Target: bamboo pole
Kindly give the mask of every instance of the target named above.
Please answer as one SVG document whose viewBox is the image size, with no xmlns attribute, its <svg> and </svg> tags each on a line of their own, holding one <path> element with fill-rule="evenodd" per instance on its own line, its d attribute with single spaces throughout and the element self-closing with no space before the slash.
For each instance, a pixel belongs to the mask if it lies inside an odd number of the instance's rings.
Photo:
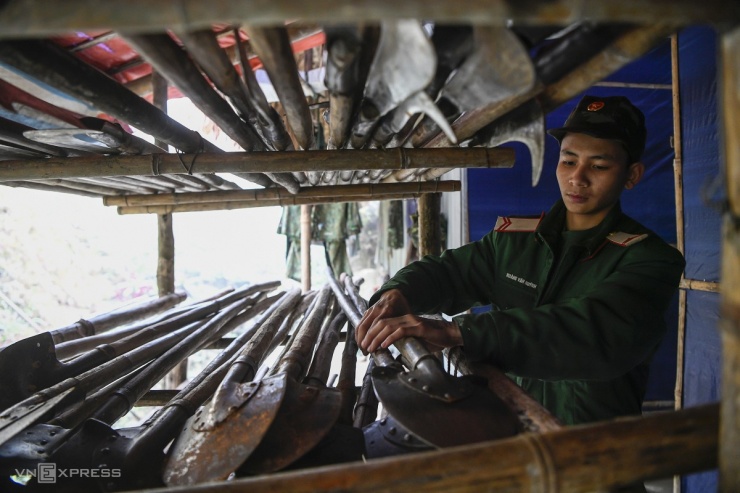
<svg viewBox="0 0 740 493">
<path fill-rule="evenodd" d="M 720 443 L 719 455 L 720 491 L 726 493 L 740 491 L 740 395 L 740 143 L 737 138 L 740 133 L 740 41 L 740 27 L 721 37 L 722 62 L 721 66 L 722 98 L 721 102 L 724 140 L 725 173 L 729 206 L 723 227 L 721 306 L 721 329 L 723 362 Z"/>
<path fill-rule="evenodd" d="M 118 207 L 118 213 L 122 215 L 152 213 L 160 214 L 182 212 L 196 212 L 220 210 L 232 210 L 250 208 L 297 205 L 310 205 L 330 203 L 353 202 L 407 199 L 419 198 L 423 193 L 404 193 L 398 194 L 353 195 L 347 196 L 315 197 L 292 197 L 276 199 L 221 202 L 190 203 L 171 205 L 147 206 L 134 206 Z"/>
<path fill-rule="evenodd" d="M 64 186 L 52 185 L 43 182 L 23 181 L 8 181 L 1 184 L 15 188 L 26 188 L 36 190 L 51 192 L 58 192 L 99 199 L 101 194 L 72 188 Z"/>
<path fill-rule="evenodd" d="M 125 31 L 154 32 L 169 29 L 193 29 L 210 28 L 212 24 L 249 22 L 258 25 L 280 25 L 287 19 L 300 19 L 305 22 L 337 23 L 370 22 L 386 19 L 421 18 L 439 21 L 466 23 L 504 23 L 508 21 L 524 24 L 566 24 L 585 19 L 595 22 L 615 22 L 649 23 L 659 19 L 686 24 L 712 23 L 729 25 L 740 17 L 736 3 L 719 0 L 675 0 L 671 2 L 660 0 L 591 0 L 587 2 L 564 0 L 530 1 L 524 6 L 504 0 L 471 0 L 462 5 L 446 0 L 376 0 L 372 2 L 347 2 L 343 0 L 325 0 L 318 6 L 292 0 L 274 0 L 270 2 L 255 0 L 221 0 L 215 3 L 177 0 L 110 0 L 104 9 L 90 9 L 89 0 L 67 0 L 63 2 L 39 2 L 32 0 L 8 0 L 0 12 L 0 32 L 5 37 L 47 36 L 74 31 L 107 29 Z"/>
<path fill-rule="evenodd" d="M 686 290 L 692 290 L 708 292 L 720 292 L 720 283 L 708 281 L 689 279 L 684 279 L 680 280 L 679 288 Z"/>
<path fill-rule="evenodd" d="M 96 197 L 105 196 L 113 196 L 126 192 L 119 188 L 106 185 L 99 185 L 90 183 L 86 183 L 74 180 L 60 179 L 54 179 L 52 180 L 34 180 L 35 183 L 50 187 L 49 190 L 56 191 L 61 191 L 60 189 L 65 189 L 78 190 L 83 192 L 92 194 Z M 24 183 L 28 184 L 31 182 L 26 182 Z"/>
<path fill-rule="evenodd" d="M 187 193 L 128 195 L 104 198 L 103 203 L 107 206 L 130 206 L 173 205 L 177 204 L 240 201 L 253 201 L 315 197 L 347 197 L 355 195 L 363 196 L 386 195 L 406 193 L 449 192 L 460 191 L 461 185 L 459 181 L 444 181 L 384 184 L 368 184 L 303 187 L 296 194 L 292 194 L 282 189 L 277 188 L 265 189 L 253 189 L 234 191 L 222 191 Z"/>
<path fill-rule="evenodd" d="M 189 492 L 255 493 L 281 491 L 296 493 L 333 492 L 394 492 L 423 491 L 458 492 L 497 491 L 543 493 L 572 493 L 602 491 L 648 479 L 664 478 L 674 474 L 696 472 L 714 468 L 717 462 L 718 405 L 714 404 L 640 418 L 634 417 L 588 425 L 576 426 L 541 434 L 525 433 L 512 438 L 459 447 L 344 464 L 187 487 L 154 490 L 162 493 Z"/>
<path fill-rule="evenodd" d="M 682 141 L 681 126 L 681 114 L 679 76 L 678 42 L 677 35 L 672 34 L 671 39 L 672 83 L 673 117 L 674 179 L 676 217 L 677 249 L 683 254 L 685 253 L 683 183 Z M 687 294 L 685 289 L 680 289 L 679 294 L 678 321 L 676 379 L 674 395 L 675 409 L 682 409 L 685 335 L 686 319 L 686 304 Z M 690 289 L 688 283 L 684 283 L 685 279 L 683 272 L 681 282 Z M 674 487 L 674 491 L 678 492 L 677 483 Z"/>
<path fill-rule="evenodd" d="M 674 182 L 676 217 L 677 249 L 685 255 L 683 181 L 682 141 L 680 93 L 679 76 L 679 63 L 678 40 L 677 33 L 671 36 L 672 91 L 673 113 Z M 674 409 L 678 410 L 683 407 L 684 365 L 685 357 L 686 313 L 687 294 L 686 289 L 679 289 L 679 296 L 677 330 L 676 374 L 674 390 Z M 673 493 L 681 493 L 681 483 L 680 476 L 675 476 L 673 483 Z M 686 284 L 687 288 L 691 289 L 685 281 L 685 271 L 681 277 L 681 285 Z"/>
<path fill-rule="evenodd" d="M 432 255 L 439 256 L 442 250 L 441 241 L 441 223 L 440 219 L 441 209 L 441 194 L 437 193 L 428 193 L 423 195 L 418 199 L 419 249 L 419 256 Z"/>
<path fill-rule="evenodd" d="M 173 292 L 175 288 L 174 261 L 175 263 L 175 245 L 173 229 L 173 219 L 171 214 L 158 215 L 158 250 L 157 281 L 158 289 L 160 296 Z"/>
<path fill-rule="evenodd" d="M 331 150 L 314 150 L 298 154 L 294 151 L 215 153 L 185 154 L 162 154 L 119 156 L 102 156 L 0 161 L 0 181 L 81 177 L 172 175 L 183 173 L 183 163 L 187 164 L 194 173 L 238 172 L 329 171 L 378 169 L 449 168 L 455 167 L 502 168 L 513 167 L 515 150 L 507 148 L 475 148 L 408 149 L 404 148 L 385 149 Z M 219 178 L 207 174 L 208 178 Z"/>
<path fill-rule="evenodd" d="M 301 236 L 300 240 L 301 252 L 301 281 L 303 293 L 306 293 L 311 290 L 311 254 L 310 250 L 311 242 L 311 205 L 301 205 L 300 218 Z"/>
<path fill-rule="evenodd" d="M 175 258 L 174 244 L 173 218 L 171 214 L 159 214 L 157 218 L 158 242 L 158 258 L 156 272 L 158 292 L 160 296 L 174 292 L 175 288 L 174 262 Z M 166 115 L 168 110 L 168 82 L 156 69 L 152 69 L 152 104 Z M 187 357 L 165 376 L 165 387 L 169 389 L 176 389 L 187 377 Z M 165 142 L 155 139 L 155 145 L 159 146 L 164 149 L 168 147 Z M 171 179 L 171 183 L 190 188 L 189 185 Z M 165 179 L 168 177 L 150 177 Z"/>
<path fill-rule="evenodd" d="M 152 193 L 157 190 L 143 186 L 131 184 L 119 179 L 122 177 L 80 177 L 65 181 L 74 181 L 86 183 L 99 186 L 108 187 L 121 193 L 131 192 L 139 194 Z"/>
</svg>

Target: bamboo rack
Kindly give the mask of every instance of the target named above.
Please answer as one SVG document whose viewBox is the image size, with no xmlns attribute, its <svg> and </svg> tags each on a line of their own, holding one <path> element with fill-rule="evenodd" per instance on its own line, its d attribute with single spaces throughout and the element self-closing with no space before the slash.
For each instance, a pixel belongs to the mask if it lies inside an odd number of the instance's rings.
<svg viewBox="0 0 740 493">
<path fill-rule="evenodd" d="M 188 171 L 192 173 L 209 173 L 224 172 L 239 173 L 317 171 L 368 170 L 465 167 L 488 168 L 508 168 L 514 165 L 515 150 L 506 148 L 477 148 L 406 149 L 318 150 L 304 152 L 294 151 L 213 153 L 187 154 L 160 154 L 124 156 L 65 158 L 55 158 L 32 160 L 10 160 L 0 162 L 0 181 L 81 177 L 140 176 L 179 174 Z M 185 162 L 189 169 L 183 169 Z"/>
</svg>

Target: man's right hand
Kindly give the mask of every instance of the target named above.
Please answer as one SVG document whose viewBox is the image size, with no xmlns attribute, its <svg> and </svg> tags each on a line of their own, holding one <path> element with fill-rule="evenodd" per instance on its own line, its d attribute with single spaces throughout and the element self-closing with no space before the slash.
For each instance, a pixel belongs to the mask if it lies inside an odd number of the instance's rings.
<svg viewBox="0 0 740 493">
<path fill-rule="evenodd" d="M 381 319 L 397 317 L 411 313 L 410 307 L 407 300 L 400 290 L 396 289 L 392 289 L 383 293 L 378 301 L 367 310 L 363 316 L 360 323 L 356 328 L 355 337 L 359 347 L 366 353 L 367 342 L 363 343 L 368 332 L 375 321 Z"/>
<path fill-rule="evenodd" d="M 356 331 L 356 339 L 359 347 L 364 353 L 373 352 L 381 347 L 386 348 L 391 344 L 404 337 L 415 337 L 421 340 L 432 352 L 448 347 L 463 345 L 460 329 L 454 321 L 440 320 L 417 316 L 412 313 L 407 300 L 399 290 L 389 290 L 381 295 L 377 303 L 367 310 Z"/>
</svg>

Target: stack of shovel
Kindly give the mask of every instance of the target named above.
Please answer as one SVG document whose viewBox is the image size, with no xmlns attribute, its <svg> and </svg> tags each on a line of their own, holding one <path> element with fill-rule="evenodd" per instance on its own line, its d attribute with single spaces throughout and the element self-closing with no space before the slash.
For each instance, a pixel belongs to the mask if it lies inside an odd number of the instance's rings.
<svg viewBox="0 0 740 493">
<path fill-rule="evenodd" d="M 79 367 L 75 374 L 19 400 L 0 415 L 0 468 L 3 490 L 110 491 L 193 484 L 428 450 L 512 436 L 522 430 L 518 419 L 498 397 L 470 378 L 452 376 L 416 339 L 406 339 L 396 344 L 401 354 L 395 357 L 387 350 L 376 351 L 359 388 L 355 385 L 358 349 L 352 332 L 366 306 L 349 277 L 337 280 L 331 274 L 329 283 L 319 290 L 301 294 L 299 289 L 268 295 L 277 283 L 253 286 L 168 312 L 157 321 L 112 342 L 103 344 L 59 366 L 78 366 L 77 361 L 91 361 L 89 355 L 106 352 L 112 357 L 85 370 L 91 363 Z M 130 429 L 114 426 L 172 368 L 189 355 L 249 321 L 250 325 L 142 425 Z M 38 481 L 38 477 L 19 477 L 45 463 L 53 463 L 59 470 L 98 471 L 97 477 L 60 477 L 52 486 Z M 339 375 L 330 375 L 342 334 Z"/>
</svg>

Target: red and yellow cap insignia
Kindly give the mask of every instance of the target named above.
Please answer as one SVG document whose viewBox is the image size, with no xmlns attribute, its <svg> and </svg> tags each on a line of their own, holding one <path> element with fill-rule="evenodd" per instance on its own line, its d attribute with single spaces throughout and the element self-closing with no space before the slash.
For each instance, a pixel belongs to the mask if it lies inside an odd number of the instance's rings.
<svg viewBox="0 0 740 493">
<path fill-rule="evenodd" d="M 606 104 L 602 101 L 597 101 L 590 103 L 587 107 L 587 111 L 598 111 L 602 109 L 605 105 Z"/>
</svg>

